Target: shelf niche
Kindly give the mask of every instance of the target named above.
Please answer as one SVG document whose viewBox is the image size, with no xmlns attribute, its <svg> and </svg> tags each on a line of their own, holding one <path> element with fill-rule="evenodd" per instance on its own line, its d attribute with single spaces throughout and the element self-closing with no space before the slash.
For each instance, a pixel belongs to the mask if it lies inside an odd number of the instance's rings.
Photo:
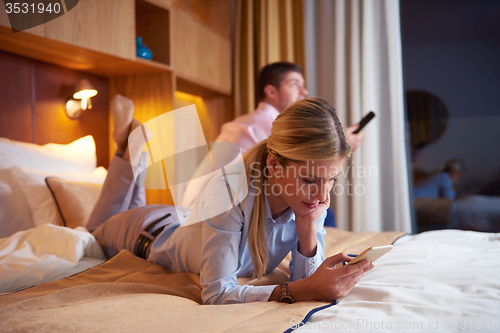
<svg viewBox="0 0 500 333">
<path fill-rule="evenodd" d="M 168 10 L 157 6 L 143 0 L 136 0 L 135 4 L 136 8 L 135 17 L 136 15 L 136 37 L 142 37 L 142 42 L 151 50 L 153 57 L 152 61 L 171 66 L 170 49 L 170 14 Z"/>
</svg>

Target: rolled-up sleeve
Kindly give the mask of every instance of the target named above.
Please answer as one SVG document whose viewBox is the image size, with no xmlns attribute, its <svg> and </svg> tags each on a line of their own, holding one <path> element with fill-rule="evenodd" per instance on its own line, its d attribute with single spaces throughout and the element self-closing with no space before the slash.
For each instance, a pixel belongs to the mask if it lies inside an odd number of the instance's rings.
<svg viewBox="0 0 500 333">
<path fill-rule="evenodd" d="M 324 260 L 324 241 L 323 239 L 326 234 L 326 231 L 324 227 L 324 220 L 326 216 L 326 211 L 325 214 L 318 220 L 316 224 L 317 228 L 317 245 L 316 254 L 312 257 L 306 257 L 301 254 L 298 250 L 298 242 L 292 250 L 292 260 L 290 261 L 289 268 L 291 273 L 290 277 L 290 281 L 296 281 L 312 275 L 316 270 L 320 266 Z"/>
</svg>

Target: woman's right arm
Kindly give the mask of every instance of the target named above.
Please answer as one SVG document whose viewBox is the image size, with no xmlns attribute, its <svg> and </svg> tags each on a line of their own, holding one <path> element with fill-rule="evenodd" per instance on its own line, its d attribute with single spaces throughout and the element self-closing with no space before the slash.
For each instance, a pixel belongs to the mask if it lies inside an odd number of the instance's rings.
<svg viewBox="0 0 500 333">
<path fill-rule="evenodd" d="M 292 297 L 296 302 L 301 301 L 311 301 L 316 300 L 331 301 L 342 298 L 348 295 L 356 283 L 362 278 L 364 273 L 372 269 L 374 266 L 366 260 L 356 264 L 338 268 L 334 268 L 338 263 L 351 261 L 353 259 L 342 252 L 334 256 L 328 257 L 312 275 L 300 280 L 295 281 L 288 283 L 288 291 Z M 273 291 L 268 301 L 279 301 L 280 295 L 280 286 L 277 286 Z"/>
<path fill-rule="evenodd" d="M 275 286 L 255 286 L 245 285 L 241 286 L 237 284 L 237 276 L 242 266 L 240 259 L 240 246 L 244 221 L 241 209 L 238 205 L 234 206 L 228 211 L 220 214 L 220 195 L 228 192 L 224 178 L 211 183 L 204 193 L 202 210 L 206 218 L 201 222 L 202 234 L 201 243 L 200 282 L 203 288 L 201 295 L 204 304 L 225 304 L 263 301 L 267 301 Z"/>
</svg>

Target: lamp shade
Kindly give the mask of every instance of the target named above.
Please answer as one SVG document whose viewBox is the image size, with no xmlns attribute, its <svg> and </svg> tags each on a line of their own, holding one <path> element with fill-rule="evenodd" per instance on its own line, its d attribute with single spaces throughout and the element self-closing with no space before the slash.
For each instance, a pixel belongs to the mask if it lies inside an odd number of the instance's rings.
<svg viewBox="0 0 500 333">
<path fill-rule="evenodd" d="M 88 80 L 84 79 L 83 79 L 78 82 L 73 98 L 78 99 L 84 99 L 88 98 L 93 97 L 98 93 L 96 89 L 92 86 Z"/>
</svg>

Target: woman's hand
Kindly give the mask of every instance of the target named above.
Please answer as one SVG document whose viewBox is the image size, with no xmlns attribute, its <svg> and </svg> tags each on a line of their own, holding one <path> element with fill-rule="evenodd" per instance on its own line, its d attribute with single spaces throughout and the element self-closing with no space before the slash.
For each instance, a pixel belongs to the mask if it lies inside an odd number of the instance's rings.
<svg viewBox="0 0 500 333">
<path fill-rule="evenodd" d="M 307 278 L 311 289 L 311 293 L 316 300 L 324 300 L 331 301 L 337 299 L 346 297 L 351 291 L 357 282 L 358 283 L 363 276 L 365 272 L 371 270 L 374 266 L 366 260 L 356 264 L 342 267 L 340 268 L 334 268 L 337 264 L 350 261 L 352 258 L 343 253 L 338 254 L 327 258 L 317 270 L 312 275 Z"/>
<path fill-rule="evenodd" d="M 294 212 L 296 217 L 295 221 L 296 225 L 300 224 L 301 226 L 304 225 L 314 224 L 315 226 L 316 221 L 321 217 L 330 206 L 330 193 L 328 192 L 326 196 L 326 200 L 325 201 L 321 201 L 319 202 L 317 207 L 306 215 L 298 215 L 298 214 Z"/>
<path fill-rule="evenodd" d="M 346 297 L 367 271 L 371 270 L 374 266 L 366 260 L 355 264 L 338 268 L 334 268 L 338 264 L 349 261 L 353 259 L 343 253 L 338 254 L 327 258 L 317 270 L 311 276 L 288 284 L 288 290 L 293 299 L 297 302 L 302 301 L 331 301 Z M 280 286 L 278 285 L 274 290 L 269 299 L 271 301 L 279 301 L 280 293 Z"/>
<path fill-rule="evenodd" d="M 317 236 L 316 233 L 317 229 L 316 226 L 316 222 L 325 212 L 330 205 L 330 196 L 328 192 L 326 201 L 320 202 L 317 207 L 309 213 L 305 215 L 301 215 L 295 214 L 295 225 L 297 230 L 299 241 L 298 250 L 303 256 L 308 257 L 313 257 L 316 252 L 316 240 Z"/>
<path fill-rule="evenodd" d="M 353 259 L 344 253 L 340 253 L 326 259 L 318 268 L 314 274 L 301 280 L 290 282 L 288 285 L 288 291 L 296 302 L 309 301 L 332 301 L 337 299 L 346 297 L 363 276 L 363 274 L 374 268 L 373 264 L 365 260 L 356 264 L 337 268 L 334 267 L 344 261 L 350 261 Z M 280 297 L 280 286 L 278 284 L 269 298 L 270 301 L 279 301 Z"/>
<path fill-rule="evenodd" d="M 346 140 L 349 144 L 351 147 L 352 152 L 356 151 L 359 147 L 363 138 L 363 132 L 361 131 L 356 134 L 352 133 L 355 132 L 358 128 L 360 123 L 356 123 L 344 129 L 344 133 Z"/>
</svg>

